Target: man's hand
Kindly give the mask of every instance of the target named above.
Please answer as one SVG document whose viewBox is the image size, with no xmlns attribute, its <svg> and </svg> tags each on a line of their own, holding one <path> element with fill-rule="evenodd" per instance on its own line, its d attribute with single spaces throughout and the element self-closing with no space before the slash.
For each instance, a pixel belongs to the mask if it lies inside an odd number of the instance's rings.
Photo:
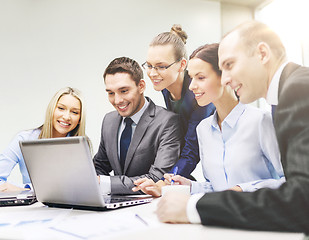
<svg viewBox="0 0 309 240">
<path fill-rule="evenodd" d="M 7 182 L 6 182 L 0 185 L 0 192 L 4 192 L 17 191 L 21 191 L 28 190 L 30 189 L 22 188 L 21 188 Z"/>
<path fill-rule="evenodd" d="M 152 179 L 144 178 L 140 178 L 133 182 L 137 186 L 131 189 L 135 192 L 140 190 L 146 194 L 152 195 L 152 196 L 156 197 L 160 197 L 161 195 L 161 187 L 165 185 L 163 181 L 161 180 L 159 180 L 156 184 Z"/>
<path fill-rule="evenodd" d="M 228 190 L 238 191 L 236 192 L 242 192 L 242 188 L 237 185 L 233 187 Z"/>
<path fill-rule="evenodd" d="M 189 200 L 190 196 L 189 194 L 186 194 L 178 192 L 167 192 L 161 199 L 158 204 L 156 212 L 158 217 L 161 222 L 174 223 L 189 223 L 189 221 L 186 212 L 187 204 Z"/>
</svg>

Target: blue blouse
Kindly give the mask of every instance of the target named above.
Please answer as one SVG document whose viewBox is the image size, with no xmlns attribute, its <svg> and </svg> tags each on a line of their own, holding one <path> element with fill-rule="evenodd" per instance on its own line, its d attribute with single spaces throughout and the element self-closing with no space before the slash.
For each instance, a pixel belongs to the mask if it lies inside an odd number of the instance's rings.
<svg viewBox="0 0 309 240">
<path fill-rule="evenodd" d="M 167 89 L 163 89 L 162 92 L 165 102 L 167 109 L 179 114 L 181 127 L 182 131 L 183 141 L 183 146 L 180 158 L 171 171 L 172 172 L 177 165 L 178 169 L 177 175 L 178 174 L 188 178 L 192 172 L 195 168 L 200 159 L 199 152 L 199 146 L 197 141 L 196 128 L 200 121 L 212 115 L 215 110 L 215 108 L 212 103 L 202 107 L 198 105 L 196 99 L 195 101 L 195 96 L 191 90 L 189 90 L 189 86 L 191 82 L 191 80 L 186 70 L 183 84 L 181 98 L 177 103 L 173 104 L 171 98 L 170 93 Z"/>
<path fill-rule="evenodd" d="M 221 191 L 239 185 L 243 191 L 249 191 L 251 192 L 263 187 L 274 188 L 278 188 L 285 180 L 283 170 L 280 159 L 280 154 L 271 115 L 267 111 L 239 103 L 224 120 L 221 125 L 222 130 L 220 130 L 217 120 L 217 113 L 212 116 L 202 121 L 197 127 L 197 131 L 203 174 L 206 182 L 200 183 L 192 181 L 191 193 Z"/>
<path fill-rule="evenodd" d="M 41 131 L 40 129 L 35 129 L 31 130 L 23 131 L 19 133 L 18 133 L 10 143 L 8 147 L 0 154 L 0 184 L 6 182 L 8 177 L 15 166 L 17 164 L 19 164 L 20 171 L 22 175 L 22 179 L 24 184 L 31 184 L 30 180 L 29 175 L 27 171 L 22 153 L 19 145 L 19 141 L 29 140 L 33 140 L 38 139 L 39 135 Z"/>
</svg>

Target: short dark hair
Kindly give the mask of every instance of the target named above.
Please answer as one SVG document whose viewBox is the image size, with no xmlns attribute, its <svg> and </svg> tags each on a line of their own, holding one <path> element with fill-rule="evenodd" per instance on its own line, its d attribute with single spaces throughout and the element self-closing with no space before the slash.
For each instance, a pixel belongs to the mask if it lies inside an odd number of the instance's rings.
<svg viewBox="0 0 309 240">
<path fill-rule="evenodd" d="M 218 51 L 219 45 L 218 43 L 214 43 L 212 44 L 206 44 L 198 48 L 190 55 L 190 59 L 197 58 L 198 58 L 210 64 L 215 72 L 216 72 L 218 76 L 221 76 L 222 73 L 218 65 Z"/>
<path fill-rule="evenodd" d="M 104 81 L 107 74 L 109 74 L 113 75 L 117 73 L 128 73 L 132 78 L 135 82 L 137 86 L 138 84 L 143 77 L 143 72 L 139 64 L 134 60 L 127 57 L 118 57 L 120 58 L 116 58 L 112 61 L 110 63 L 105 70 L 103 75 Z"/>
</svg>

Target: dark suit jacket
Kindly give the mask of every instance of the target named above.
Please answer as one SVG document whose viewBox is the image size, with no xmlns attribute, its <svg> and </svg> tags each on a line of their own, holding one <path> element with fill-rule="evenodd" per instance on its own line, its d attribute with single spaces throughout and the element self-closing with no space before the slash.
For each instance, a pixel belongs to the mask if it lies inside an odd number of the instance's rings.
<svg viewBox="0 0 309 240">
<path fill-rule="evenodd" d="M 117 111 L 109 112 L 103 119 L 101 135 L 101 139 L 98 152 L 94 158 L 95 169 L 98 175 L 108 175 L 113 170 L 115 176 L 111 176 L 111 194 L 133 194 L 132 189 L 134 186 L 133 182 L 137 179 L 143 177 L 152 178 L 155 182 L 161 179 L 164 174 L 169 171 L 179 158 L 180 150 L 180 127 L 177 115 L 161 107 L 157 106 L 149 99 L 149 104 L 139 121 L 137 125 L 129 146 L 125 162 L 124 171 L 122 172 L 118 156 L 118 131 L 122 118 Z"/>
<path fill-rule="evenodd" d="M 281 76 L 279 84 L 279 99 L 274 118 L 274 124 L 281 154 L 282 163 L 287 181 L 279 189 L 273 190 L 265 188 L 251 193 L 243 193 L 231 191 L 219 192 L 205 195 L 197 202 L 197 209 L 204 225 L 217 225 L 258 230 L 302 232 L 309 233 L 309 68 L 301 67 L 290 62 L 284 69 Z"/>
<path fill-rule="evenodd" d="M 202 107 L 198 105 L 193 92 L 189 88 L 191 80 L 186 70 L 183 84 L 181 98 L 177 107 L 174 110 L 170 100 L 170 93 L 167 89 L 163 89 L 162 92 L 167 109 L 179 114 L 182 133 L 182 143 L 183 147 L 182 149 L 180 158 L 176 165 L 174 165 L 178 167 L 178 174 L 187 177 L 189 177 L 191 173 L 195 168 L 200 159 L 199 156 L 199 148 L 198 144 L 196 131 L 196 127 L 203 119 L 208 117 L 214 113 L 215 108 L 212 103 Z"/>
</svg>

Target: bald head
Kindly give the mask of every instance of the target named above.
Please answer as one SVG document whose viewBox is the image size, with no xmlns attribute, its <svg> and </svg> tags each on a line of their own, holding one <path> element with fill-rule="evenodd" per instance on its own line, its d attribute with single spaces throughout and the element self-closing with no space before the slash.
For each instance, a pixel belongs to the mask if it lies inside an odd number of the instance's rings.
<svg viewBox="0 0 309 240">
<path fill-rule="evenodd" d="M 261 41 L 267 44 L 274 55 L 278 61 L 282 61 L 286 59 L 286 53 L 285 48 L 282 42 L 277 34 L 265 24 L 257 21 L 249 21 L 241 24 L 228 33 L 223 37 L 222 42 L 226 38 L 231 34 L 237 34 L 239 38 L 239 43 L 241 43 L 246 50 L 249 55 L 253 54 L 257 46 Z"/>
</svg>

